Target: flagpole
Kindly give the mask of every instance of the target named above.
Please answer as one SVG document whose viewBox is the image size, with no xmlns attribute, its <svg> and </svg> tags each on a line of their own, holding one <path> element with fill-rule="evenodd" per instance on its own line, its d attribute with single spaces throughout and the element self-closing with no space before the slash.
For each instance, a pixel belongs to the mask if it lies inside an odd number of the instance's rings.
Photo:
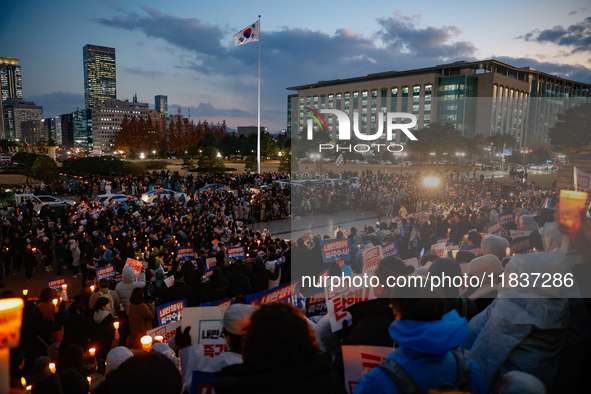
<svg viewBox="0 0 591 394">
<path fill-rule="evenodd" d="M 261 16 L 259 14 L 259 31 L 258 44 L 259 48 L 258 61 L 258 105 L 257 128 L 257 173 L 261 174 L 261 162 L 260 131 L 261 126 L 260 123 L 260 106 L 261 98 L 260 100 L 261 78 L 261 63 L 260 59 L 261 51 L 261 35 L 260 20 Z"/>
</svg>

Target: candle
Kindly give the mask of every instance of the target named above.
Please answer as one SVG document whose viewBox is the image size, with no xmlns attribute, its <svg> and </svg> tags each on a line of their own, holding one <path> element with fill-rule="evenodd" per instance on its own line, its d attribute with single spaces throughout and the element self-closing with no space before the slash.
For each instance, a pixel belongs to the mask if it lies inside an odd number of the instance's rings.
<svg viewBox="0 0 591 394">
<path fill-rule="evenodd" d="M 145 351 L 150 351 L 152 342 L 152 337 L 148 335 L 144 336 L 140 339 L 142 346 Z"/>
<path fill-rule="evenodd" d="M 585 203 L 587 198 L 587 193 L 583 192 L 572 191 L 566 190 L 560 190 L 560 199 L 559 212 L 561 220 L 565 222 L 565 226 L 572 227 L 573 223 L 579 221 L 579 212 L 585 207 Z"/>
<path fill-rule="evenodd" d="M 21 379 L 21 388 L 25 388 L 27 386 L 26 381 L 26 380 L 23 376 Z"/>
<path fill-rule="evenodd" d="M 455 260 L 458 252 L 458 251 L 459 250 L 452 250 L 452 255 Z"/>
<path fill-rule="evenodd" d="M 163 342 L 163 336 L 157 335 L 159 336 L 155 336 L 154 339 L 155 341 L 159 342 Z"/>
<path fill-rule="evenodd" d="M 511 253 L 511 251 L 510 247 L 507 247 L 506 250 L 506 256 L 509 257 Z"/>
<path fill-rule="evenodd" d="M 29 391 L 33 390 L 32 389 L 32 386 L 30 385 L 28 386 L 26 386 L 26 390 Z"/>
<path fill-rule="evenodd" d="M 119 327 L 119 323 L 118 321 L 114 321 L 113 324 L 114 327 L 117 331 Z"/>
<path fill-rule="evenodd" d="M 57 306 L 58 300 L 59 299 L 53 299 L 52 301 L 54 306 Z"/>
<path fill-rule="evenodd" d="M 87 378 L 89 386 L 90 386 L 92 382 L 92 379 L 89 375 Z"/>
<path fill-rule="evenodd" d="M 50 363 L 49 366 L 51 372 L 54 373 L 56 372 L 56 367 L 55 363 Z"/>
<path fill-rule="evenodd" d="M 90 348 L 89 351 L 90 356 L 94 357 L 96 352 L 96 349 L 94 348 Z"/>
<path fill-rule="evenodd" d="M 62 284 L 62 291 L 67 291 L 67 284 Z"/>
<path fill-rule="evenodd" d="M 90 286 L 91 292 L 94 292 L 95 288 L 95 286 L 93 285 Z"/>
<path fill-rule="evenodd" d="M 27 296 L 28 295 L 28 291 L 29 290 L 25 289 L 23 291 L 23 296 Z"/>
<path fill-rule="evenodd" d="M 8 392 L 10 388 L 10 378 L 9 374 L 10 366 L 10 349 L 18 346 L 20 342 L 22 319 L 22 313 L 24 302 L 22 298 L 10 298 L 0 300 L 0 392 Z"/>
</svg>

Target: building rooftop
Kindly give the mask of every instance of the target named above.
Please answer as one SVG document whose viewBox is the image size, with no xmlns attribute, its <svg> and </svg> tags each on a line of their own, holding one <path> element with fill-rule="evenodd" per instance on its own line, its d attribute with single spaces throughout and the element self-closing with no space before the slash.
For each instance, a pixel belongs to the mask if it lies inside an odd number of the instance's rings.
<svg viewBox="0 0 591 394">
<path fill-rule="evenodd" d="M 562 81 L 566 84 L 577 84 L 585 86 L 587 89 L 591 89 L 591 84 L 583 83 L 570 80 L 536 70 L 531 67 L 515 67 L 494 59 L 483 60 L 471 62 L 463 61 L 458 61 L 451 63 L 438 65 L 431 67 L 401 71 L 391 71 L 368 74 L 366 76 L 343 79 L 339 79 L 324 81 L 320 81 L 316 83 L 289 87 L 287 89 L 296 91 L 344 84 L 349 83 L 365 82 L 403 76 L 423 74 L 455 75 L 454 70 L 458 73 L 462 70 L 466 69 L 479 70 L 488 70 L 491 66 L 495 66 L 498 73 L 513 75 L 517 73 L 528 73 L 535 74 L 541 77 L 550 78 Z"/>
</svg>

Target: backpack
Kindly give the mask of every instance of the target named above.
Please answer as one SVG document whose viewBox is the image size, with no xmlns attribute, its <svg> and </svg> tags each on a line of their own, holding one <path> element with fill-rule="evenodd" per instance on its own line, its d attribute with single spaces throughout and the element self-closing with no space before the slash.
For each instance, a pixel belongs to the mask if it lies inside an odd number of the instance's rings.
<svg viewBox="0 0 591 394">
<path fill-rule="evenodd" d="M 452 391 L 471 392 L 471 379 L 469 362 L 469 358 L 465 356 L 463 352 L 457 348 L 450 349 L 456 360 L 458 370 L 455 384 L 447 383 L 443 383 L 435 389 L 441 392 Z M 421 394 L 421 390 L 407 372 L 395 361 L 386 359 L 380 364 L 379 368 L 386 372 L 389 377 L 393 380 L 398 389 L 401 394 Z"/>
<path fill-rule="evenodd" d="M 111 313 L 114 314 L 116 310 L 115 307 L 113 298 L 111 294 L 111 290 L 108 290 L 107 293 L 102 293 L 101 291 L 101 297 L 107 298 L 108 299 L 111 306 Z"/>
</svg>

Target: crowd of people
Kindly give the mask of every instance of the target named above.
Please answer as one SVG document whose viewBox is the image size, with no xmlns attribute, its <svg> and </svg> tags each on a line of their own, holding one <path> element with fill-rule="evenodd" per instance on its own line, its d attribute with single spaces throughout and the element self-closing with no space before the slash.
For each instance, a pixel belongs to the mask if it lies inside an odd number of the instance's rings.
<svg viewBox="0 0 591 394">
<path fill-rule="evenodd" d="M 123 179 L 110 184 L 94 178 L 83 179 L 79 201 L 62 209 L 44 208 L 39 214 L 24 203 L 6 212 L 0 260 L 5 273 L 24 268 L 26 279 L 33 280 L 36 266 L 59 274 L 70 269 L 83 286 L 79 292 L 68 288 L 44 289 L 37 298 L 25 295 L 21 346 L 11 351 L 11 387 L 18 393 L 24 377 L 35 393 L 191 393 L 195 370 L 214 374 L 209 384 L 219 393 L 345 393 L 426 393 L 430 390 L 481 393 L 586 393 L 584 370 L 589 366 L 588 353 L 580 351 L 591 346 L 591 306 L 584 298 L 589 291 L 579 282 L 591 274 L 591 224 L 584 209 L 575 231 L 555 215 L 558 193 L 521 180 L 508 189 L 493 181 L 462 174 L 440 174 L 439 186 L 425 186 L 425 174 L 401 176 L 365 171 L 360 174 L 341 174 L 342 178 L 357 177 L 356 188 L 347 183 L 303 184 L 286 190 L 272 184 L 287 174 L 200 176 L 194 177 L 162 172 L 149 174 L 145 179 Z M 579 285 L 565 291 L 558 287 L 540 297 L 531 297 L 528 286 L 501 287 L 496 283 L 474 287 L 374 287 L 371 299 L 358 300 L 343 310 L 351 317 L 341 329 L 333 330 L 329 311 L 311 317 L 300 300 L 315 293 L 311 287 L 298 286 L 300 297 L 256 306 L 247 304 L 248 297 L 298 281 L 305 276 L 318 277 L 329 268 L 332 276 L 364 274 L 363 250 L 396 242 L 398 255 L 383 258 L 371 274 L 386 284 L 386 277 L 456 275 L 481 276 L 548 271 L 574 274 Z M 212 363 L 203 362 L 203 348 L 190 333 L 200 328 L 182 324 L 172 339 L 145 347 L 139 339 L 158 325 L 157 307 L 185 299 L 187 308 L 231 301 L 224 311 L 220 328 L 228 349 Z M 359 228 L 339 226 L 329 234 L 303 234 L 291 240 L 275 237 L 268 229 L 254 232 L 244 211 L 259 198 L 263 220 L 344 210 L 374 211 L 377 221 Z M 344 346 L 383 346 L 392 352 L 351 386 L 346 386 Z M 190 194 L 188 201 L 169 199 L 146 205 L 140 199 L 102 206 L 91 199 L 111 185 L 111 192 L 122 190 L 136 196 L 155 187 L 169 188 Z M 350 260 L 323 263 L 322 241 L 335 238 L 350 239 Z M 533 252 L 508 256 L 506 249 L 512 244 L 511 230 L 526 232 Z M 519 219 L 504 226 L 503 235 L 486 234 L 486 226 L 507 212 Z M 432 246 L 440 240 L 461 250 L 452 257 L 432 254 Z M 576 255 L 551 252 L 561 245 L 562 233 L 569 234 Z M 227 184 L 233 191 L 197 192 L 200 186 L 210 183 Z M 113 266 L 115 278 L 97 277 L 97 270 Z M 244 256 L 232 259 L 228 250 L 244 246 Z M 180 256 L 178 248 L 192 248 L 191 254 Z M 140 270 L 128 263 L 130 259 L 141 262 Z M 469 252 L 471 246 L 480 246 L 481 253 Z M 1 298 L 20 296 L 6 291 Z"/>
</svg>

